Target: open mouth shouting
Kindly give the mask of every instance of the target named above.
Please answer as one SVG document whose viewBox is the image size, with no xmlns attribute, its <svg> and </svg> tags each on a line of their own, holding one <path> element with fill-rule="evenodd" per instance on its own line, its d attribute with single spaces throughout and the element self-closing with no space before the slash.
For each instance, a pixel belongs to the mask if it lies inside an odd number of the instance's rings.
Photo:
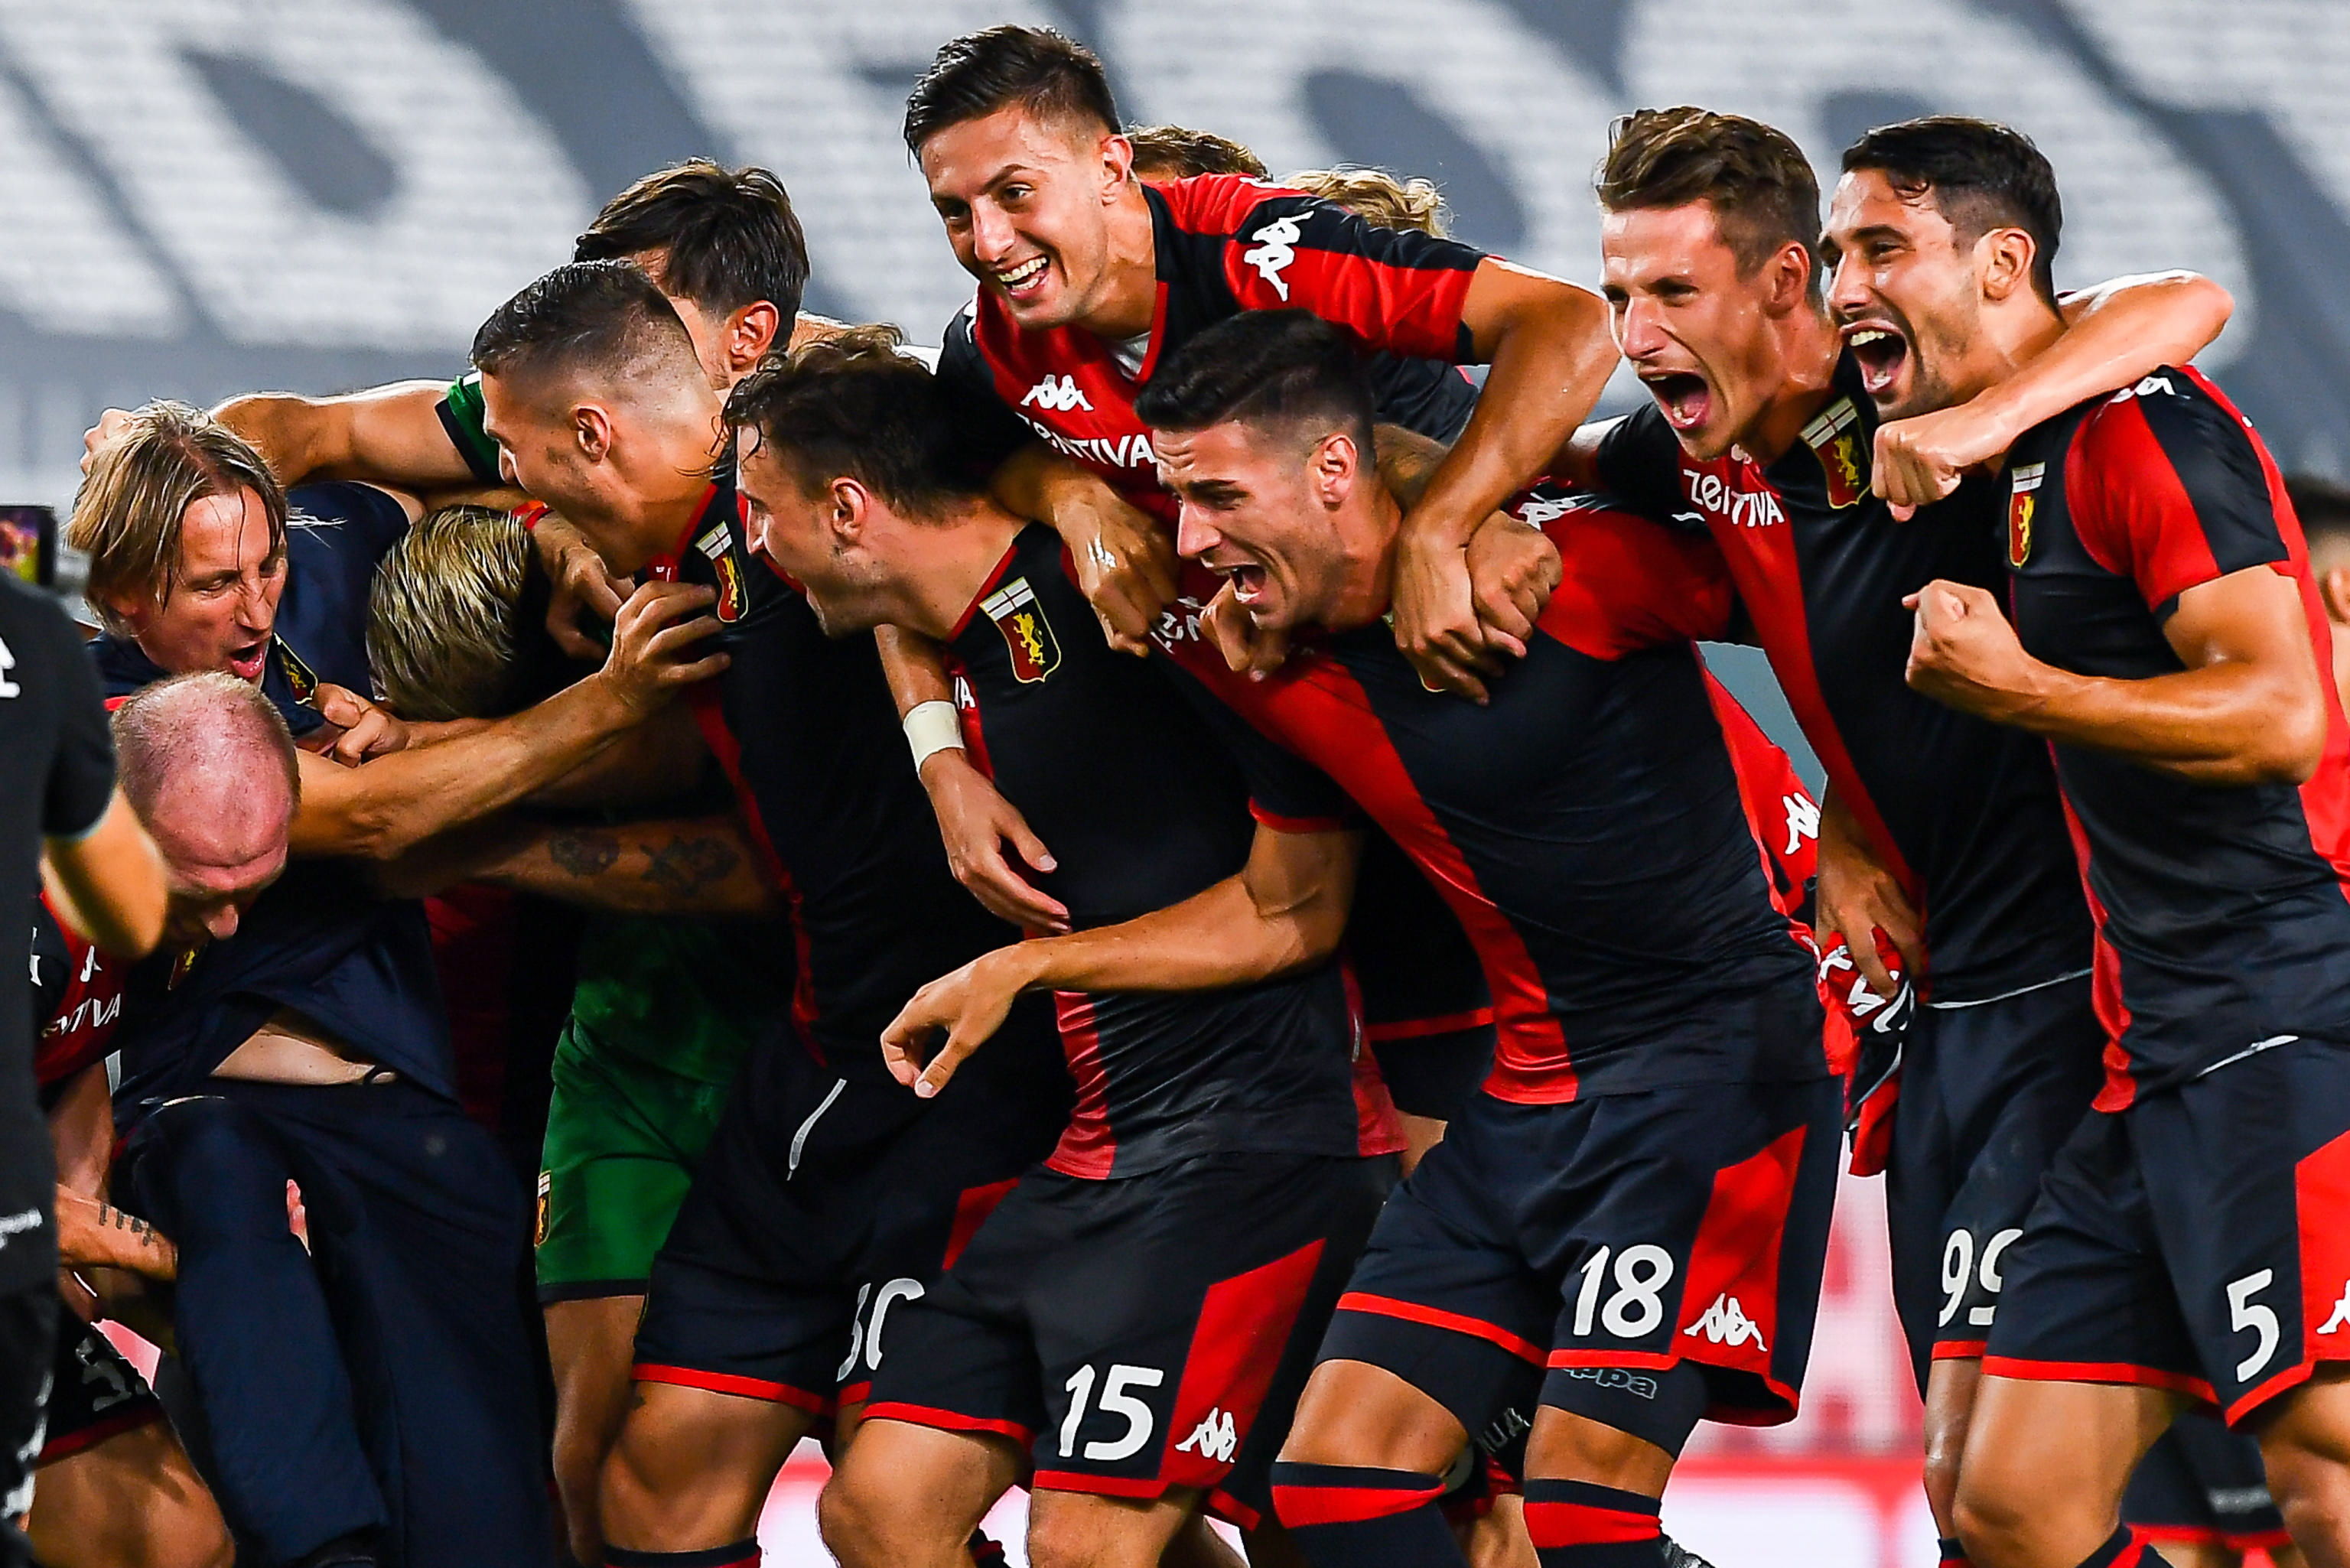
<svg viewBox="0 0 2350 1568">
<path fill-rule="evenodd" d="M 1050 267 L 1049 256 L 1039 254 L 1016 265 L 992 269 L 991 276 L 1010 302 L 1016 304 L 1031 302 L 1042 295 Z"/>
<path fill-rule="evenodd" d="M 1698 373 L 1680 371 L 1641 372 L 1639 379 L 1654 398 L 1669 424 L 1677 433 L 1690 431 L 1704 424 L 1712 410 L 1714 397 L 1710 384 Z"/>
<path fill-rule="evenodd" d="M 1888 321 L 1872 320 L 1846 325 L 1843 330 L 1844 342 L 1860 369 L 1865 390 L 1874 400 L 1881 400 L 1893 394 L 1911 355 L 1907 337 L 1898 327 Z"/>
<path fill-rule="evenodd" d="M 259 680 L 271 639 L 265 636 L 256 641 L 231 649 L 227 655 L 229 670 L 240 679 L 248 682 Z"/>
</svg>

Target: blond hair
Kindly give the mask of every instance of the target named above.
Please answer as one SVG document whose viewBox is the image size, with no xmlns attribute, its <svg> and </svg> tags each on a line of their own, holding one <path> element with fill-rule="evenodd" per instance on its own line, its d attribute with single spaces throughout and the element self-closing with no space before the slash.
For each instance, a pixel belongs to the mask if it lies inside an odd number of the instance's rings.
<svg viewBox="0 0 2350 1568">
<path fill-rule="evenodd" d="M 1439 238 L 1450 237 L 1440 188 L 1425 178 L 1402 179 L 1377 168 L 1344 166 L 1333 169 L 1300 171 L 1277 182 L 1300 189 L 1328 201 L 1378 227 L 1419 232 Z"/>
<path fill-rule="evenodd" d="M 77 495 L 66 542 L 90 557 L 86 597 L 108 631 L 128 637 L 130 628 L 116 607 L 118 600 L 161 605 L 179 578 L 184 514 L 199 500 L 251 490 L 258 495 L 267 520 L 271 555 L 284 550 L 287 523 L 286 491 L 257 452 L 236 434 L 187 403 L 157 400 L 134 411 L 118 440 L 98 452 Z"/>
<path fill-rule="evenodd" d="M 525 588 L 531 552 L 527 532 L 514 514 L 478 505 L 454 505 L 436 510 L 413 525 L 379 565 L 370 589 L 367 643 L 371 679 L 383 701 L 405 718 L 431 721 L 491 716 L 503 711 L 515 655 L 517 607 Z"/>
</svg>

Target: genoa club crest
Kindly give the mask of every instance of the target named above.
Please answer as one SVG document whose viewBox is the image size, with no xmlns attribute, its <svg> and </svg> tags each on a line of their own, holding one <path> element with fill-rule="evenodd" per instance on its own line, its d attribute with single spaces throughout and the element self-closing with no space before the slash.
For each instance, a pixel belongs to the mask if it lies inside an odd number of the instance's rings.
<svg viewBox="0 0 2350 1568">
<path fill-rule="evenodd" d="M 273 643 L 275 655 L 280 670 L 286 680 L 295 701 L 306 705 L 311 704 L 319 683 L 317 677 L 299 656 L 286 644 L 282 637 L 276 637 Z"/>
<path fill-rule="evenodd" d="M 2045 463 L 2033 463 L 2017 466 L 2012 472 L 2012 484 L 2008 520 L 2008 561 L 2012 568 L 2022 568 L 2029 557 L 2033 544 L 2033 528 L 2036 504 L 2036 491 L 2042 483 Z"/>
<path fill-rule="evenodd" d="M 982 601 L 982 609 L 998 628 L 1007 645 L 1014 675 L 1024 684 L 1045 680 L 1057 667 L 1061 657 L 1055 636 L 1024 576 L 1015 578 Z"/>
<path fill-rule="evenodd" d="M 1859 428 L 1857 409 L 1849 398 L 1841 398 L 1803 429 L 1800 438 L 1812 451 L 1821 465 L 1829 506 L 1840 510 L 1856 504 L 1868 492 L 1869 477 L 1861 442 L 1865 432 Z"/>
<path fill-rule="evenodd" d="M 714 612 L 721 623 L 733 623 L 743 616 L 746 604 L 746 590 L 733 553 L 728 530 L 722 524 L 706 531 L 695 542 L 695 545 L 712 563 L 716 577 L 717 600 Z"/>
</svg>

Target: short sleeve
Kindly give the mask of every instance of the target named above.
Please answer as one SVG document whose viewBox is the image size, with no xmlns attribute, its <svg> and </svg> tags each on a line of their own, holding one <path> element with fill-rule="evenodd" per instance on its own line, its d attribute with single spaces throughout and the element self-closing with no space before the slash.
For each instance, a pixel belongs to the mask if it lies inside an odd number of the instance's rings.
<svg viewBox="0 0 2350 1568">
<path fill-rule="evenodd" d="M 1158 654 L 1153 659 L 1200 713 L 1241 773 L 1250 794 L 1252 811 L 1258 821 L 1278 831 L 1301 833 L 1338 831 L 1362 826 L 1362 815 L 1343 790 L 1320 770 L 1263 734 L 1171 658 Z"/>
<path fill-rule="evenodd" d="M 1685 510 L 1680 483 L 1681 447 L 1660 411 L 1651 401 L 1612 421 L 1600 438 L 1596 462 L 1596 478 L 1602 489 L 1637 513 L 1660 524 L 1671 523 L 1676 513 Z"/>
<path fill-rule="evenodd" d="M 1710 536 L 1664 527 L 1647 519 L 1603 505 L 1587 504 L 1544 520 L 1543 525 L 1561 551 L 1563 578 L 1537 621 L 1544 632 L 1594 658 L 1614 659 L 1639 649 L 1678 641 L 1723 639 L 1730 629 L 1737 600 L 1727 569 Z"/>
<path fill-rule="evenodd" d="M 2102 566 L 2133 580 L 2147 606 L 2166 618 L 2185 590 L 2250 567 L 2286 563 L 2292 557 L 2261 454 L 2240 415 L 2188 372 L 2168 369 L 2141 381 L 2132 393 L 2101 407 L 2083 423 L 2064 468 L 2067 508 L 2084 546 Z"/>
<path fill-rule="evenodd" d="M 473 371 L 452 382 L 435 410 L 447 436 L 475 478 L 487 487 L 503 485 L 497 446 L 484 431 L 484 413 L 479 371 Z"/>
<path fill-rule="evenodd" d="M 976 341 L 972 311 L 968 306 L 949 323 L 937 358 L 936 374 L 955 419 L 958 455 L 967 473 L 989 475 L 1014 452 L 1034 437 L 1028 426 L 1012 410 L 996 389 L 992 372 Z"/>
<path fill-rule="evenodd" d="M 94 667 L 67 616 L 52 606 L 42 605 L 36 625 L 44 647 L 41 658 L 43 678 L 54 681 L 58 719 L 57 740 L 45 788 L 42 831 L 48 837 L 78 838 L 95 829 L 107 813 L 114 787 L 115 765 L 106 707 Z"/>
<path fill-rule="evenodd" d="M 1227 285 L 1243 309 L 1304 308 L 1353 332 L 1370 347 L 1420 358 L 1473 362 L 1476 353 L 1461 317 L 1466 296 L 1484 254 L 1455 242 L 1374 225 L 1327 202 L 1301 193 L 1281 193 L 1255 204 L 1225 244 L 1223 264 Z"/>
</svg>

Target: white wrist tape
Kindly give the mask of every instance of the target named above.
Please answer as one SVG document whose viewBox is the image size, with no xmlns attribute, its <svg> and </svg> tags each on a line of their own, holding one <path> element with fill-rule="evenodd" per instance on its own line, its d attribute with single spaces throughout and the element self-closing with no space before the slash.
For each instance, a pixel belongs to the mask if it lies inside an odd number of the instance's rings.
<svg viewBox="0 0 2350 1568">
<path fill-rule="evenodd" d="M 904 718 L 902 725 L 917 771 L 933 753 L 945 749 L 963 749 L 964 743 L 956 706 L 951 701 L 933 700 L 917 704 Z"/>
</svg>

